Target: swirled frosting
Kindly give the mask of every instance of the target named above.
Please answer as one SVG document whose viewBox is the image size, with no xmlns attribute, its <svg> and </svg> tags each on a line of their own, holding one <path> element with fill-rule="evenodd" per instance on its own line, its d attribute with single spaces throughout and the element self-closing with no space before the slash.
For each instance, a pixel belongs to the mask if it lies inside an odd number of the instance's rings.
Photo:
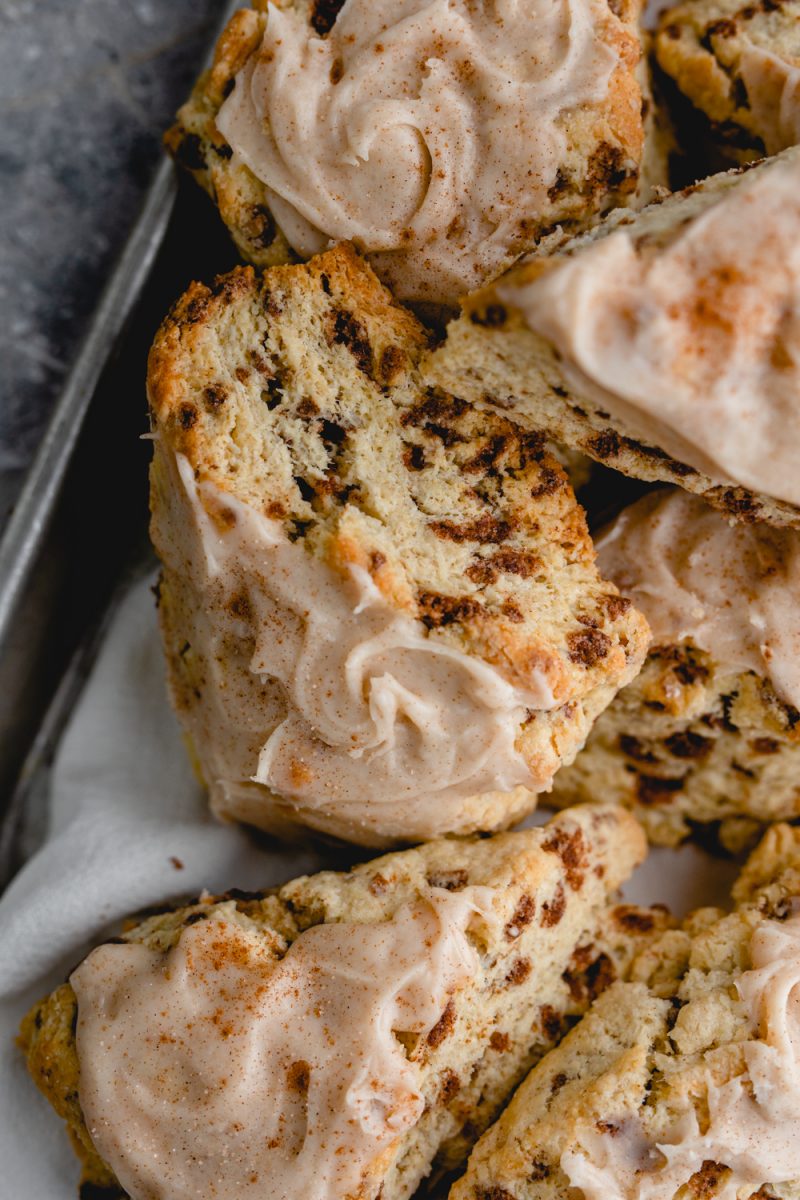
<svg viewBox="0 0 800 1200">
<path fill-rule="evenodd" d="M 330 239 L 351 239 L 400 298 L 450 301 L 499 271 L 531 243 L 524 230 L 536 222 L 567 153 L 567 133 L 559 123 L 566 113 L 604 99 L 619 53 L 598 34 L 610 18 L 604 0 L 401 0 L 389 5 L 371 0 L 346 0 L 327 38 L 317 36 L 302 11 L 269 5 L 263 43 L 237 76 L 235 88 L 217 116 L 217 126 L 239 157 L 267 187 L 269 203 L 292 247 L 304 257 L 320 251 Z"/>
<path fill-rule="evenodd" d="M 179 455 L 171 467 L 176 473 L 154 534 L 174 587 L 188 589 L 178 597 L 186 653 L 201 664 L 202 683 L 185 717 L 218 813 L 260 825 L 275 795 L 298 813 L 335 813 L 337 827 L 362 837 L 371 829 L 385 839 L 389 829 L 425 838 L 457 827 L 463 799 L 490 791 L 542 790 L 550 781 L 535 778 L 514 743 L 530 709 L 553 709 L 557 704 L 545 675 L 535 670 L 525 690 L 512 685 L 495 668 L 427 632 L 420 622 L 390 606 L 363 570 L 355 568 L 345 577 L 285 535 L 281 526 L 207 482 L 197 483 L 188 462 Z"/>
<path fill-rule="evenodd" d="M 653 492 L 625 510 L 596 540 L 600 570 L 628 595 L 647 617 L 656 645 L 688 640 L 731 669 L 754 671 L 770 680 L 777 694 L 786 702 L 800 708 L 800 533 L 761 525 L 734 524 L 700 500 L 678 489 Z"/>
<path fill-rule="evenodd" d="M 557 259 L 551 268 L 527 283 L 511 281 L 497 289 L 503 301 L 518 309 L 531 329 L 552 344 L 562 356 L 561 367 L 577 397 L 583 395 L 626 425 L 633 434 L 722 483 L 732 483 L 800 505 L 800 423 L 797 419 L 797 397 L 800 392 L 800 152 L 789 151 L 718 192 L 707 207 L 676 227 L 667 241 L 640 236 L 640 225 L 624 226 Z M 656 210 L 646 216 L 653 230 L 659 214 Z"/>
<path fill-rule="evenodd" d="M 746 1071 L 721 1084 L 706 1076 L 708 1114 L 702 1133 L 695 1108 L 687 1101 L 681 1103 L 668 1136 L 655 1140 L 647 1132 L 647 1114 L 609 1123 L 607 1132 L 592 1131 L 581 1135 L 581 1148 L 562 1154 L 561 1164 L 572 1186 L 581 1190 L 586 1200 L 670 1200 L 707 1161 L 730 1169 L 716 1184 L 714 1195 L 721 1200 L 753 1195 L 765 1184 L 779 1185 L 800 1179 L 798 1147 L 800 1136 L 800 918 L 796 914 L 784 922 L 768 920 L 756 927 L 751 944 L 752 969 L 744 972 L 735 985 L 750 1024 L 751 1036 L 744 1044 Z"/>
<path fill-rule="evenodd" d="M 335 1200 L 361 1194 L 365 1178 L 375 1192 L 381 1179 L 369 1178 L 421 1117 L 425 1106 L 420 1066 L 408 1058 L 398 1034 L 425 1036 L 441 1017 L 451 995 L 476 976 L 480 963 L 465 931 L 476 910 L 491 916 L 492 889 L 471 887 L 456 894 L 435 888 L 385 922 L 373 924 L 331 923 L 310 927 L 277 959 L 274 942 L 235 914 L 221 910 L 186 928 L 167 954 L 135 943 L 101 945 L 73 974 L 70 981 L 78 999 L 77 1049 L 80 1067 L 80 1103 L 93 1144 L 133 1200 L 197 1200 L 260 1200 L 268 1194 L 279 1200 Z"/>
</svg>

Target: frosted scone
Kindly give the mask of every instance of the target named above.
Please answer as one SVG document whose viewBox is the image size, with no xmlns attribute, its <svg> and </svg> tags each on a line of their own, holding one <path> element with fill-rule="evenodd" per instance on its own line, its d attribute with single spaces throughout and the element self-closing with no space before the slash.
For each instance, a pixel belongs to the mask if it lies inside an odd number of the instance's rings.
<svg viewBox="0 0 800 1200">
<path fill-rule="evenodd" d="M 534 1069 L 500 1119 L 475 1147 L 466 1175 L 451 1192 L 451 1200 L 771 1200 L 790 1200 L 800 1194 L 800 1082 L 800 832 L 785 825 L 773 826 L 746 866 L 734 890 L 735 911 L 702 910 L 686 920 L 683 930 L 669 932 L 634 963 L 631 982 L 617 982 L 602 995 L 575 1029 Z"/>
<path fill-rule="evenodd" d="M 260 267 L 311 256 L 335 240 L 351 240 L 400 299 L 449 303 L 495 276 L 557 227 L 585 228 L 598 214 L 635 199 L 643 166 L 652 174 L 643 128 L 648 106 L 635 0 L 538 0 L 534 3 L 473 4 L 465 0 L 285 0 L 278 4 L 257 0 L 233 17 L 219 43 L 213 68 L 201 78 L 167 138 L 167 145 L 213 197 L 244 258 Z"/>
<path fill-rule="evenodd" d="M 421 386 L 417 364 L 425 346 L 424 330 L 389 294 L 351 249 L 339 248 L 305 265 L 273 268 L 261 278 L 242 268 L 210 289 L 195 284 L 179 302 L 157 336 L 148 371 L 155 449 L 152 477 L 153 538 L 164 565 L 160 611 L 174 699 L 218 814 L 278 832 L 302 825 L 367 845 L 504 827 L 531 809 L 561 763 L 573 758 L 597 715 L 642 665 L 649 636 L 643 617 L 598 575 L 583 515 L 561 468 L 537 437 L 504 420 L 477 412 L 457 396 Z"/>
<path fill-rule="evenodd" d="M 800 816 L 800 532 L 732 523 L 696 498 L 676 489 L 652 493 L 624 511 L 597 541 L 599 567 L 647 616 L 655 640 L 643 670 L 599 719 L 574 764 L 557 775 L 553 794 L 556 804 L 614 797 L 633 809 L 654 841 L 676 844 L 693 830 L 712 829 L 726 846 L 735 850 L 754 836 L 763 823 Z"/>
<path fill-rule="evenodd" d="M 30 1011 L 20 1037 L 32 1076 L 67 1124 L 87 1185 L 119 1189 L 133 1199 L 216 1200 L 407 1198 L 433 1167 L 457 1167 L 517 1081 L 598 991 L 627 969 L 636 947 L 646 943 L 664 920 L 657 912 L 609 908 L 609 898 L 645 855 L 644 835 L 631 817 L 618 808 L 585 806 L 531 831 L 472 841 L 443 840 L 360 865 L 348 873 L 325 873 L 296 880 L 273 892 L 202 898 L 187 907 L 153 916 L 92 952 L 64 985 Z"/>
<path fill-rule="evenodd" d="M 739 519 L 800 526 L 800 319 L 800 150 L 792 149 L 747 171 L 719 175 L 635 214 L 621 212 L 551 255 L 540 255 L 466 301 L 462 317 L 450 325 L 446 342 L 432 354 L 425 373 L 430 383 L 458 388 L 466 399 L 501 411 L 610 466 L 644 480 L 676 483 Z"/>
<path fill-rule="evenodd" d="M 740 161 L 771 154 L 800 143 L 800 0 L 770 0 L 766 3 L 742 4 L 737 0 L 688 0 L 662 13 L 655 44 L 658 63 L 696 108 L 708 118 L 712 138 L 727 155 Z"/>
</svg>

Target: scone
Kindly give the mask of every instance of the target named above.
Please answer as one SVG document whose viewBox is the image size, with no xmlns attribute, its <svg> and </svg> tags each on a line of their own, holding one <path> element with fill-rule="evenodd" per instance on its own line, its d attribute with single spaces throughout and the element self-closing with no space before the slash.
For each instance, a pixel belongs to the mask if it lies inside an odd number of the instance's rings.
<svg viewBox="0 0 800 1200">
<path fill-rule="evenodd" d="M 551 255 L 539 254 L 502 280 L 467 299 L 462 317 L 449 326 L 446 341 L 432 353 L 424 371 L 430 384 L 458 388 L 465 399 L 507 414 L 614 468 L 644 480 L 676 483 L 740 520 L 765 520 L 777 525 L 800 525 L 800 423 L 797 419 L 800 362 L 800 150 L 793 149 L 744 171 L 721 174 L 635 214 L 616 212 L 594 231 L 575 239 Z"/>
<path fill-rule="evenodd" d="M 476 1144 L 466 1174 L 451 1192 L 451 1200 L 771 1200 L 793 1200 L 800 1192 L 800 1146 L 798 1131 L 800 1034 L 797 996 L 800 985 L 800 832 L 783 824 L 771 827 L 734 888 L 735 911 L 701 910 L 642 954 L 633 967 L 632 980 L 611 986 L 564 1041 L 541 1061 L 519 1089 L 498 1123 Z"/>
<path fill-rule="evenodd" d="M 730 160 L 742 162 L 776 152 L 800 143 L 800 0 L 769 0 L 765 3 L 742 4 L 737 0 L 688 0 L 662 12 L 654 44 L 659 65 L 694 106 L 696 118 L 700 113 L 708 120 L 708 132 L 716 145 Z"/>
<path fill-rule="evenodd" d="M 557 228 L 586 228 L 598 214 L 633 200 L 663 178 L 662 140 L 655 127 L 645 148 L 645 128 L 651 113 L 635 0 L 562 0 L 542 6 L 523 4 L 476 5 L 462 0 L 404 0 L 400 4 L 379 0 L 253 0 L 253 7 L 236 12 L 220 40 L 212 69 L 202 76 L 166 139 L 168 148 L 212 196 L 243 257 L 265 267 L 320 252 L 333 240 L 352 240 L 399 299 L 455 304 L 460 296 L 495 276 Z"/>
<path fill-rule="evenodd" d="M 761 525 L 734 524 L 697 498 L 674 488 L 653 492 L 625 510 L 597 541 L 599 567 L 647 616 L 655 639 L 643 670 L 602 715 L 574 763 L 556 776 L 552 798 L 557 805 L 612 797 L 632 808 L 653 841 L 675 845 L 691 832 L 715 836 L 727 848 L 735 851 L 754 839 L 766 823 L 800 816 L 800 533 Z"/>
<path fill-rule="evenodd" d="M 150 917 L 94 951 L 23 1023 L 21 1043 L 34 1079 L 66 1123 L 88 1188 L 117 1188 L 135 1200 L 167 1195 L 171 1199 L 260 1200 L 267 1196 L 406 1199 L 433 1167 L 456 1167 L 529 1066 L 556 1041 L 564 1028 L 666 922 L 659 912 L 608 908 L 614 892 L 645 855 L 644 836 L 633 818 L 618 808 L 585 806 L 534 830 L 471 841 L 442 840 L 359 865 L 348 873 L 327 872 L 296 880 L 273 892 L 201 898 L 185 907 Z"/>
<path fill-rule="evenodd" d="M 340 247 L 303 265 L 273 268 L 260 277 L 242 268 L 208 288 L 194 284 L 163 324 L 150 357 L 149 388 L 153 423 L 152 534 L 164 567 L 159 608 L 173 696 L 217 814 L 282 834 L 302 826 L 368 845 L 418 841 L 444 833 L 498 829 L 526 814 L 560 765 L 574 756 L 597 715 L 642 666 L 650 633 L 642 616 L 598 575 L 584 517 L 564 474 L 539 435 L 529 435 L 505 419 L 475 411 L 457 395 L 422 386 L 417 367 L 427 336 L 350 248 Z"/>
</svg>

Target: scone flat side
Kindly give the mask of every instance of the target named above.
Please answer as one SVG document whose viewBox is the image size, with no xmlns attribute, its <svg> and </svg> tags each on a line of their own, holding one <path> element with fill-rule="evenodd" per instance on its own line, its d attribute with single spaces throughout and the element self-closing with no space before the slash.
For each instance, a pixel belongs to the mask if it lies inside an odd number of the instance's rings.
<svg viewBox="0 0 800 1200">
<path fill-rule="evenodd" d="M 435 1160 L 443 1170 L 463 1162 L 472 1140 L 490 1123 L 508 1092 L 602 988 L 627 971 L 637 949 L 669 921 L 663 912 L 608 906 L 608 898 L 645 854 L 643 834 L 634 820 L 619 810 L 587 806 L 556 818 L 547 827 L 480 840 L 443 840 L 365 863 L 346 873 L 329 872 L 302 878 L 267 893 L 233 893 L 220 897 L 204 897 L 184 908 L 158 913 L 127 929 L 121 938 L 164 951 L 175 945 L 185 927 L 219 912 L 263 936 L 278 959 L 302 931 L 322 922 L 380 923 L 432 886 L 456 890 L 475 884 L 497 888 L 497 921 L 476 920 L 471 934 L 483 960 L 482 976 L 473 989 L 459 993 L 438 1034 L 412 1048 L 411 1057 L 422 1065 L 428 1108 L 419 1125 L 398 1152 L 383 1182 L 386 1196 L 408 1196 Z M 97 1156 L 83 1122 L 78 1095 L 80 1073 L 75 1044 L 76 1000 L 67 982 L 32 1010 L 23 1023 L 20 1040 L 33 1078 L 66 1122 L 88 1185 L 113 1188 L 114 1176 Z"/>
<path fill-rule="evenodd" d="M 194 284 L 162 326 L 150 356 L 149 391 L 156 447 L 152 479 L 153 537 L 165 565 L 160 606 L 173 693 L 179 711 L 190 713 L 202 688 L 203 664 L 192 663 L 182 614 L 191 602 L 183 572 L 171 559 L 162 526 L 173 484 L 166 463 L 173 454 L 184 455 L 196 475 L 280 523 L 315 556 L 342 573 L 354 565 L 366 571 L 389 605 L 420 620 L 430 636 L 489 662 L 513 683 L 525 687 L 530 672 L 545 672 L 560 704 L 553 711 L 534 713 L 522 727 L 518 744 L 524 757 L 544 774 L 573 757 L 596 716 L 642 663 L 649 635 L 643 617 L 597 576 L 591 539 L 567 479 L 540 434 L 527 434 L 507 419 L 475 410 L 461 397 L 422 385 L 417 367 L 428 337 L 409 312 L 396 304 L 350 247 L 341 246 L 303 265 L 273 268 L 260 279 L 247 267 L 222 278 L 211 290 Z M 477 798 L 460 831 L 503 827 L 533 806 L 522 788 L 511 800 L 503 793 Z M 272 829 L 291 826 L 293 812 L 277 798 Z M 316 828 L 336 834 L 336 823 L 319 812 Z"/>
<path fill-rule="evenodd" d="M 703 1122 L 709 1078 L 718 1086 L 746 1071 L 745 1048 L 754 1035 L 736 995 L 735 982 L 751 966 L 750 947 L 753 933 L 767 920 L 782 920 L 796 903 L 800 873 L 800 832 L 784 824 L 771 828 L 746 864 L 733 893 L 737 908 L 731 913 L 708 908 L 687 916 L 681 929 L 667 931 L 646 948 L 632 966 L 629 980 L 617 982 L 604 993 L 567 1037 L 534 1068 L 498 1121 L 475 1146 L 465 1176 L 454 1186 L 450 1200 L 488 1200 L 488 1196 L 526 1200 L 560 1200 L 584 1194 L 580 1188 L 572 1188 L 563 1166 L 564 1156 L 583 1151 L 587 1139 L 620 1134 L 627 1120 L 643 1122 L 650 1142 L 666 1141 L 675 1114 L 688 1102 Z M 675 1193 L 675 1197 L 721 1196 L 730 1172 L 724 1162 L 698 1161 L 696 1170 Z M 754 1194 L 762 1200 L 774 1192 L 763 1188 Z M 779 1185 L 775 1195 L 794 1195 L 793 1183 L 785 1193 Z"/>
</svg>

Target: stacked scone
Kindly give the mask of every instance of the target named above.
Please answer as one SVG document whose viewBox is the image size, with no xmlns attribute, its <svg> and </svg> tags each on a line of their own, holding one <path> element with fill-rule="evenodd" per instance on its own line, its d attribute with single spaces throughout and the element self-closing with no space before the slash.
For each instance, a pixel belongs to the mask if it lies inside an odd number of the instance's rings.
<svg viewBox="0 0 800 1200">
<path fill-rule="evenodd" d="M 710 143 L 723 159 L 743 163 L 800 143 L 800 8 L 795 0 L 741 5 L 735 0 L 690 0 L 662 12 L 656 39 L 657 64 L 672 79 L 692 106 L 692 114 L 705 128 Z"/>
<path fill-rule="evenodd" d="M 20 1040 L 35 1080 L 64 1119 L 83 1167 L 85 1195 L 151 1200 L 406 1200 L 425 1182 L 457 1178 L 451 1200 L 746 1200 L 800 1196 L 796 1013 L 800 984 L 800 837 L 785 822 L 800 815 L 800 307 L 800 6 L 789 0 L 738 10 L 723 0 L 690 0 L 664 15 L 654 41 L 659 67 L 704 115 L 704 133 L 746 165 L 664 198 L 669 120 L 655 108 L 635 0 L 473 3 L 469 0 L 257 0 L 234 16 L 166 143 L 212 196 L 249 266 L 187 290 L 162 324 L 150 356 L 152 537 L 163 567 L 157 597 L 172 697 L 214 813 L 278 836 L 314 835 L 394 850 L 382 858 L 263 891 L 196 898 L 137 921 L 93 952 L 25 1019 Z M 654 841 L 673 847 L 690 836 L 735 854 L 763 838 L 741 871 L 732 912 L 704 909 L 677 923 L 664 908 L 623 905 L 617 893 Z M 544 796 L 563 811 L 542 828 L 506 834 Z M 588 519 L 569 481 L 591 473 Z M 621 508 L 619 479 L 638 481 Z"/>
<path fill-rule="evenodd" d="M 499 273 L 555 229 L 578 230 L 618 204 L 637 203 L 665 180 L 664 137 L 654 122 L 636 0 L 576 0 L 544 5 L 355 0 L 255 0 L 232 19 L 218 46 L 212 69 L 201 77 L 166 144 L 213 197 L 244 258 L 260 266 L 319 253 L 332 240 L 353 240 L 399 299 L 454 305 L 460 295 Z"/>
<path fill-rule="evenodd" d="M 447 387 L 458 378 L 461 393 L 476 405 L 508 415 L 528 428 L 543 429 L 597 461 L 642 480 L 677 484 L 737 519 L 800 527 L 800 483 L 796 471 L 799 436 L 794 410 L 800 364 L 795 311 L 800 291 L 800 147 L 745 169 L 717 175 L 634 214 L 618 210 L 598 226 L 550 254 L 542 253 L 465 301 L 461 318 L 449 325 L 446 342 L 432 356 L 426 373 L 432 384 Z"/>
</svg>

